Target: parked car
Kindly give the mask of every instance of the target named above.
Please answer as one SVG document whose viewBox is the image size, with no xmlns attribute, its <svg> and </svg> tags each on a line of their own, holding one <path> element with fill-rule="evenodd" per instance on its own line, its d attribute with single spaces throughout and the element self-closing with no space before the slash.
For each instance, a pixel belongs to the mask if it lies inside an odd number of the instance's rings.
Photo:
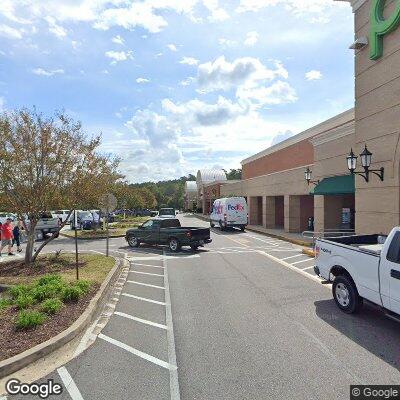
<svg viewBox="0 0 400 400">
<path fill-rule="evenodd" d="M 161 218 L 176 218 L 176 212 L 174 208 L 160 208 L 158 216 Z"/>
<path fill-rule="evenodd" d="M 8 218 L 11 218 L 14 222 L 17 218 L 17 215 L 12 213 L 2 212 L 0 212 L 0 223 L 4 223 L 6 222 Z"/>
<path fill-rule="evenodd" d="M 155 210 L 151 210 L 151 217 L 155 217 L 159 215 L 159 211 Z"/>
<path fill-rule="evenodd" d="M 378 234 L 372 235 L 358 235 L 334 238 L 317 239 L 315 249 L 316 253 L 314 272 L 328 281 L 333 281 L 332 291 L 335 302 L 340 309 L 347 313 L 356 313 L 361 309 L 364 299 L 380 306 L 386 311 L 387 315 L 400 321 L 400 227 L 395 227 L 388 236 Z"/>
<path fill-rule="evenodd" d="M 68 216 L 70 212 L 70 210 L 58 210 L 54 211 L 49 212 L 52 214 L 53 218 L 59 218 L 60 222 L 62 223 L 66 221 Z M 71 218 L 66 222 L 69 223 L 70 223 Z"/>
<path fill-rule="evenodd" d="M 222 231 L 228 227 L 237 227 L 244 231 L 248 223 L 248 209 L 246 201 L 244 197 L 233 197 L 229 198 L 223 198 L 215 200 L 213 204 L 212 210 L 210 216 L 210 226 L 213 227 L 216 225 L 218 225 Z"/>
<path fill-rule="evenodd" d="M 75 222 L 74 215 L 71 221 L 71 230 L 79 229 L 84 230 L 88 230 L 92 229 L 94 225 L 94 221 L 93 214 L 89 211 L 77 211 L 77 224 L 75 227 Z"/>
<path fill-rule="evenodd" d="M 151 210 L 147 209 L 139 209 L 141 210 L 136 210 L 136 216 L 151 216 Z"/>
<path fill-rule="evenodd" d="M 209 228 L 181 227 L 180 221 L 175 218 L 154 218 L 147 221 L 137 228 L 127 230 L 125 237 L 130 247 L 139 247 L 141 243 L 167 245 L 172 252 L 176 252 L 180 250 L 182 246 L 189 246 L 194 250 L 212 241 Z"/>
<path fill-rule="evenodd" d="M 37 223 L 35 229 L 35 234 L 37 239 L 45 239 L 54 233 L 59 231 L 60 227 L 60 221 L 58 217 L 54 217 L 51 212 L 45 212 L 40 215 L 40 218 Z M 26 215 L 24 219 L 27 229 L 29 229 L 30 221 Z"/>
</svg>

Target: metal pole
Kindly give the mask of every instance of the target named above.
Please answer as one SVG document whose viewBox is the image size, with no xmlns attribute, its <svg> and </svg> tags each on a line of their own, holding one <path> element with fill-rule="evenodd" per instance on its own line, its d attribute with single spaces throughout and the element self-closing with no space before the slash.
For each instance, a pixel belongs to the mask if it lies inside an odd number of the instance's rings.
<svg viewBox="0 0 400 400">
<path fill-rule="evenodd" d="M 109 254 L 109 227 L 108 223 L 109 215 L 109 209 L 107 205 L 106 223 L 106 255 L 108 258 Z"/>
<path fill-rule="evenodd" d="M 75 242 L 76 268 L 76 279 L 79 280 L 79 269 L 78 250 L 78 246 L 77 227 L 77 213 L 75 209 L 74 212 L 74 218 L 75 236 Z"/>
</svg>

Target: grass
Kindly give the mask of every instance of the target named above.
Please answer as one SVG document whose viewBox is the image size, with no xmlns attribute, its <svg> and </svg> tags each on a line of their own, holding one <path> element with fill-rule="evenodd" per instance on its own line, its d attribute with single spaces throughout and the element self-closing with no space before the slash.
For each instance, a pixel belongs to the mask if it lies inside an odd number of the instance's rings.
<svg viewBox="0 0 400 400">
<path fill-rule="evenodd" d="M 90 281 L 85 280 L 70 282 L 62 278 L 61 274 L 52 274 L 43 276 L 31 283 L 26 285 L 18 285 L 10 289 L 5 293 L 6 298 L 1 301 L 1 308 L 4 310 L 11 307 L 15 307 L 20 311 L 15 321 L 15 327 L 18 329 L 26 329 L 33 328 L 42 324 L 46 319 L 46 315 L 54 315 L 62 308 L 63 303 L 76 302 L 83 296 L 88 293 L 92 284 Z"/>
<path fill-rule="evenodd" d="M 79 254 L 79 261 L 80 265 L 79 270 L 79 278 L 85 280 L 100 284 L 102 283 L 109 272 L 113 267 L 115 263 L 114 258 L 105 256 L 100 254 Z M 75 260 L 75 255 L 70 253 L 65 253 L 57 256 L 50 254 L 40 256 L 37 262 L 29 268 L 36 269 L 43 265 L 46 265 L 42 275 L 54 274 L 55 272 L 63 280 L 67 282 L 72 282 L 76 281 Z M 11 285 L 15 285 L 10 292 L 11 297 L 15 299 L 21 294 L 26 293 L 26 285 L 33 283 L 36 279 L 40 278 L 40 275 L 30 275 L 23 273 L 17 275 L 11 274 L 8 276 L 0 276 L 0 284 Z M 44 291 L 56 290 L 57 282 L 53 280 L 51 285 L 45 289 L 39 287 L 35 293 L 35 298 L 43 299 L 48 298 L 48 294 Z M 42 278 L 49 279 L 47 276 Z"/>
<path fill-rule="evenodd" d="M 125 219 L 121 219 L 116 222 L 109 224 L 109 237 L 117 237 L 124 236 L 127 229 L 135 228 L 142 224 L 142 223 L 146 221 L 151 217 L 128 217 Z M 95 230 L 78 230 L 77 234 L 78 238 L 90 239 L 93 238 L 93 239 L 106 237 L 106 231 L 102 229 Z M 75 232 L 71 230 L 65 230 L 67 231 L 62 231 L 62 235 L 69 237 L 75 237 Z"/>
</svg>

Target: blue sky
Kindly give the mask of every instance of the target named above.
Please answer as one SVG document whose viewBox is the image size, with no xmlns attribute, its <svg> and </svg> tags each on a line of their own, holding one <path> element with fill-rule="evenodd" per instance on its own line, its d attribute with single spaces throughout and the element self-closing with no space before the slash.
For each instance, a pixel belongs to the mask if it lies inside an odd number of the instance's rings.
<svg viewBox="0 0 400 400">
<path fill-rule="evenodd" d="M 354 102 L 353 52 L 347 48 L 353 41 L 353 17 L 349 4 L 330 0 L 124 0 L 2 0 L 0 4 L 0 110 L 35 106 L 42 112 L 50 114 L 63 108 L 73 117 L 83 122 L 85 130 L 90 134 L 103 133 L 102 151 L 121 157 L 121 170 L 131 182 L 175 178 L 208 167 L 238 168 L 241 160 L 311 126 L 352 107 Z"/>
</svg>

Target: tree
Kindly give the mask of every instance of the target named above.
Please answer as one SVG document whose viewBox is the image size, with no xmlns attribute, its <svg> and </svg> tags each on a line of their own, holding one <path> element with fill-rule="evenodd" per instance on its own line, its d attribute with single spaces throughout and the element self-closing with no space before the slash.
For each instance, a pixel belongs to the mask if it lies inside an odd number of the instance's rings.
<svg viewBox="0 0 400 400">
<path fill-rule="evenodd" d="M 226 174 L 228 180 L 241 180 L 242 173 L 242 169 L 230 169 L 230 171 L 228 172 L 225 170 L 224 170 Z"/>
<path fill-rule="evenodd" d="M 26 264 L 31 264 L 36 258 L 45 245 L 57 236 L 57 232 L 43 242 L 34 253 L 35 228 L 42 214 L 47 211 L 60 208 L 77 209 L 93 208 L 97 206 L 99 197 L 111 187 L 122 176 L 117 173 L 118 160 L 99 154 L 98 149 L 101 142 L 100 136 L 88 139 L 83 131 L 80 123 L 74 121 L 62 112 L 58 112 L 51 118 L 46 117 L 34 110 L 24 109 L 17 111 L 6 112 L 0 115 L 0 190 L 2 201 L 7 203 L 10 210 L 14 212 L 23 220 L 28 238 L 25 259 Z"/>
</svg>

